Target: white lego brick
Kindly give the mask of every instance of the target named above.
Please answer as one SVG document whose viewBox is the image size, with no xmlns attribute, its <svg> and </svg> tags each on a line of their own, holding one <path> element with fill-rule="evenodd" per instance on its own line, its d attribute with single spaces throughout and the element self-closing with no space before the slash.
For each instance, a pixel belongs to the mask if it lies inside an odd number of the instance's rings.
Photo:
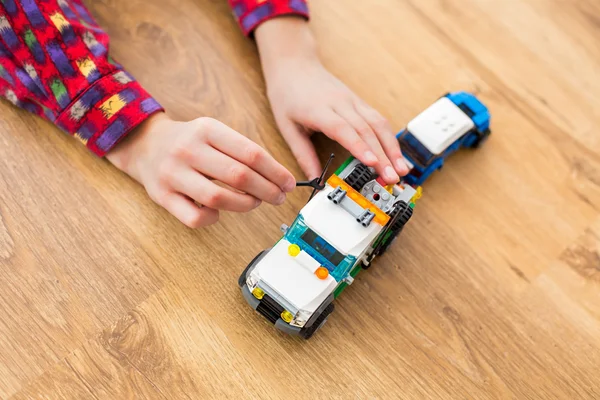
<svg viewBox="0 0 600 400">
<path fill-rule="evenodd" d="M 311 273 L 314 273 L 320 266 L 319 262 L 312 258 L 309 254 L 302 250 L 299 254 L 295 257 L 297 262 L 305 268 Z"/>
<path fill-rule="evenodd" d="M 396 196 L 396 201 L 401 201 L 401 200 L 408 204 L 410 203 L 410 201 L 416 192 L 414 188 L 409 185 L 397 185 L 396 188 L 395 193 L 397 197 Z"/>
<path fill-rule="evenodd" d="M 407 127 L 408 131 L 416 138 L 431 152 L 436 155 L 440 154 L 454 142 L 470 130 L 475 126 L 472 120 L 457 106 L 452 101 L 446 97 L 442 97 L 410 122 Z"/>
</svg>

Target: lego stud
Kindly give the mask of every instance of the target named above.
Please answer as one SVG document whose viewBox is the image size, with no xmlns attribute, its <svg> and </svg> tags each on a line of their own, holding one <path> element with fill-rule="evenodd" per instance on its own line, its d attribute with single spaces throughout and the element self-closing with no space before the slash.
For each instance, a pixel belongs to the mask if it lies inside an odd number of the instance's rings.
<svg viewBox="0 0 600 400">
<path fill-rule="evenodd" d="M 346 195 L 348 193 L 342 189 L 338 186 L 333 191 L 328 194 L 328 199 L 332 201 L 335 204 L 339 204 Z"/>
<path fill-rule="evenodd" d="M 281 317 L 286 323 L 290 323 L 293 319 L 294 318 L 293 314 L 286 310 L 285 310 L 281 313 Z"/>
<path fill-rule="evenodd" d="M 339 191 L 333 198 L 332 200 L 334 204 L 339 204 L 343 199 L 346 196 L 346 192 L 342 190 L 338 187 Z"/>
<path fill-rule="evenodd" d="M 293 257 L 295 257 L 299 254 L 301 250 L 299 246 L 296 244 L 291 244 L 288 248 L 288 254 Z"/>
<path fill-rule="evenodd" d="M 329 275 L 329 271 L 324 267 L 320 267 L 315 270 L 315 274 L 318 278 L 322 280 L 326 279 Z"/>
<path fill-rule="evenodd" d="M 252 292 L 253 296 L 259 300 L 260 300 L 263 298 L 265 294 L 263 290 L 258 287 L 255 287 Z"/>
<path fill-rule="evenodd" d="M 368 227 L 375 217 L 376 216 L 375 212 L 372 211 L 368 209 L 366 209 L 356 218 L 357 222 L 361 223 L 364 227 Z"/>
<path fill-rule="evenodd" d="M 369 226 L 372 221 L 375 217 L 375 214 L 371 213 L 361 221 L 362 226 L 367 227 Z"/>
</svg>

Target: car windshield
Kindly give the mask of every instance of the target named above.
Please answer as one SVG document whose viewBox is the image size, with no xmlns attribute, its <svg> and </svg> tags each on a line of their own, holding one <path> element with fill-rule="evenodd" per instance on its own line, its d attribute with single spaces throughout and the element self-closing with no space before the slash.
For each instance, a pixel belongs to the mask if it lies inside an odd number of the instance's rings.
<svg viewBox="0 0 600 400">
<path fill-rule="evenodd" d="M 310 246 L 321 255 L 329 261 L 335 266 L 339 265 L 345 256 L 334 248 L 322 238 L 309 228 L 307 228 L 304 233 L 300 236 L 303 241 Z"/>
<path fill-rule="evenodd" d="M 430 164 L 434 159 L 435 155 L 428 150 L 422 143 L 409 132 L 406 129 L 399 137 L 400 146 L 403 152 L 409 156 L 412 160 L 424 167 Z"/>
<path fill-rule="evenodd" d="M 302 215 L 298 216 L 292 225 L 288 230 L 284 238 L 290 242 L 296 244 L 304 251 L 317 261 L 329 271 L 331 276 L 338 281 L 344 278 L 354 264 L 356 260 L 355 256 L 345 255 L 337 250 L 323 238 L 307 226 Z"/>
</svg>

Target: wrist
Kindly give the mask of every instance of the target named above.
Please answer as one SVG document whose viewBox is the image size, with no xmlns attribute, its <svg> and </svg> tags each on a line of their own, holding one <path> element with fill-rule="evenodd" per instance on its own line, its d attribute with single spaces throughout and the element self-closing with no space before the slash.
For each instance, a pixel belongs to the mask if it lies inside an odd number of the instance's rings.
<svg viewBox="0 0 600 400">
<path fill-rule="evenodd" d="M 126 173 L 139 182 L 141 182 L 140 165 L 142 159 L 148 152 L 153 136 L 162 129 L 161 127 L 166 123 L 173 121 L 163 112 L 159 112 L 149 117 L 137 126 L 119 143 L 105 156 L 107 160 L 119 169 Z"/>
<path fill-rule="evenodd" d="M 282 16 L 266 21 L 258 26 L 255 32 L 255 36 L 265 76 L 267 77 L 280 66 L 284 65 L 291 62 L 298 64 L 303 64 L 319 62 L 319 60 L 316 42 L 310 30 L 308 23 L 305 19 L 295 16 Z"/>
</svg>

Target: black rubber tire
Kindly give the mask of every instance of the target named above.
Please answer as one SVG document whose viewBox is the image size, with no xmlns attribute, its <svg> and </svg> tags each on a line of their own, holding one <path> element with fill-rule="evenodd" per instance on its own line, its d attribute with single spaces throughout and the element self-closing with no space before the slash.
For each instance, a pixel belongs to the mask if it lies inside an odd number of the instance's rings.
<svg viewBox="0 0 600 400">
<path fill-rule="evenodd" d="M 330 303 L 321 313 L 310 327 L 305 330 L 300 330 L 300 334 L 303 338 L 307 340 L 311 338 L 323 325 L 326 321 L 329 315 L 334 311 L 335 307 L 333 303 Z"/>
<path fill-rule="evenodd" d="M 392 234 L 378 251 L 377 256 L 383 255 L 387 250 L 393 241 L 400 233 L 406 224 L 411 218 L 413 213 L 413 209 L 408 206 L 404 201 L 400 201 L 398 205 L 393 209 L 389 215 L 392 219 L 399 212 L 404 214 L 394 223 L 391 229 Z"/>
<path fill-rule="evenodd" d="M 349 175 L 344 179 L 346 183 L 359 192 L 361 191 L 365 184 L 377 177 L 377 175 L 370 170 L 365 164 L 359 163 L 355 167 Z"/>
<path fill-rule="evenodd" d="M 483 132 L 482 136 L 478 137 L 479 138 L 475 141 L 471 147 L 474 149 L 476 149 L 480 147 L 489 137 L 491 133 L 490 129 L 487 129 L 487 130 Z"/>
<path fill-rule="evenodd" d="M 388 249 L 394 240 L 399 234 L 401 232 L 396 232 L 391 235 L 379 250 L 377 256 L 380 256 L 384 254 Z"/>
<path fill-rule="evenodd" d="M 391 220 L 399 213 L 403 214 L 394 224 L 391 228 L 392 231 L 396 233 L 400 232 L 404 226 L 410 219 L 413 213 L 413 209 L 404 201 L 400 201 L 394 209 L 389 214 Z"/>
<path fill-rule="evenodd" d="M 247 274 L 250 269 L 256 261 L 265 251 L 264 250 L 258 254 L 247 266 L 243 271 L 238 279 L 238 285 L 241 289 L 246 282 Z"/>
</svg>

